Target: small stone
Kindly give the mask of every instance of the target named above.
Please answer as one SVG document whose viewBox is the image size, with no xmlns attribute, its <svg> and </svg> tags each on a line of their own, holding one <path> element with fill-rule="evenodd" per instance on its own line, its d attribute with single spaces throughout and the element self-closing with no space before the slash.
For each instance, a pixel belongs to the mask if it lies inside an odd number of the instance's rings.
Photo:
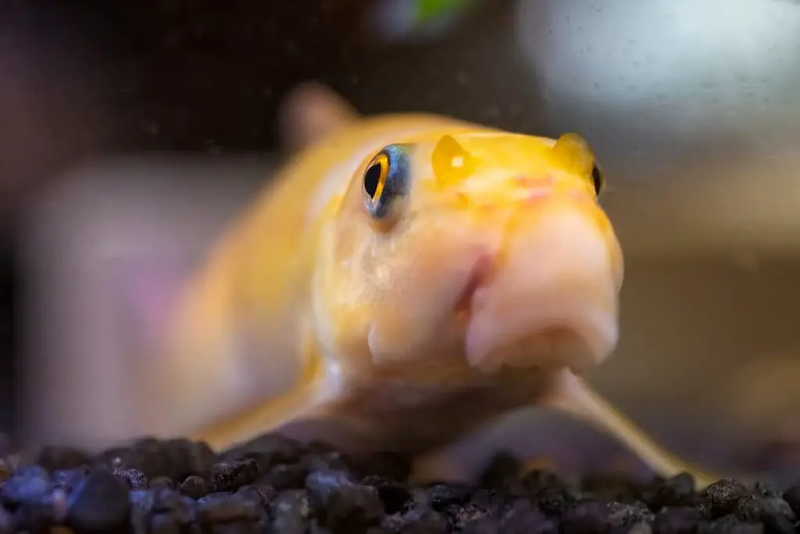
<svg viewBox="0 0 800 534">
<path fill-rule="evenodd" d="M 734 512 L 740 500 L 751 497 L 751 493 L 744 485 L 730 478 L 725 478 L 707 487 L 704 491 L 699 494 L 698 499 L 702 507 L 708 510 L 711 515 L 715 517 L 719 517 Z"/>
<path fill-rule="evenodd" d="M 258 475 L 258 463 L 255 459 L 250 458 L 231 462 L 222 462 L 214 464 L 212 468 L 211 483 L 213 490 L 218 492 L 223 491 L 233 491 L 242 486 L 253 483 L 256 479 Z"/>
<path fill-rule="evenodd" d="M 537 497 L 540 508 L 548 515 L 562 515 L 566 510 L 577 502 L 578 498 L 570 492 L 566 491 L 562 488 L 558 487 L 547 487 L 537 492 Z"/>
<path fill-rule="evenodd" d="M 650 525 L 646 523 L 637 523 L 632 525 L 626 534 L 652 534 L 652 529 Z"/>
<path fill-rule="evenodd" d="M 613 527 L 618 528 L 625 526 L 631 527 L 636 524 L 641 523 L 649 523 L 653 521 L 654 515 L 645 503 L 640 502 L 626 503 L 615 501 L 611 501 L 607 506 L 609 513 L 609 522 Z"/>
<path fill-rule="evenodd" d="M 796 516 L 800 516 L 800 484 L 791 487 L 786 490 L 783 494 L 783 498 L 789 505 L 795 514 Z"/>
<path fill-rule="evenodd" d="M 687 505 L 693 502 L 696 496 L 694 478 L 690 475 L 686 473 L 682 473 L 654 486 L 649 500 L 650 508 L 655 512 L 666 506 L 676 506 Z"/>
<path fill-rule="evenodd" d="M 149 485 L 151 489 L 156 490 L 162 489 L 166 489 L 171 490 L 175 488 L 174 482 L 169 478 L 163 476 L 157 477 L 150 481 Z"/>
<path fill-rule="evenodd" d="M 85 476 L 91 472 L 90 468 L 86 466 L 79 467 L 67 470 L 59 470 L 54 472 L 51 478 L 54 487 L 70 492 Z"/>
<path fill-rule="evenodd" d="M 210 494 L 198 500 L 196 510 L 198 521 L 203 525 L 209 525 L 242 521 L 249 521 L 254 522 L 258 520 L 262 511 L 261 504 L 238 494 L 221 492 Z"/>
<path fill-rule="evenodd" d="M 125 468 L 123 469 L 115 469 L 111 472 L 116 476 L 125 481 L 128 485 L 129 489 L 134 490 L 146 489 L 150 487 L 149 481 L 142 471 L 134 468 Z"/>
<path fill-rule="evenodd" d="M 274 466 L 258 481 L 271 486 L 279 491 L 304 488 L 306 478 L 309 473 L 308 468 L 302 464 L 299 463 L 295 464 L 280 464 Z"/>
<path fill-rule="evenodd" d="M 460 505 L 468 501 L 472 493 L 470 487 L 466 485 L 452 484 L 436 484 L 427 489 L 431 505 L 435 510 L 441 510 L 449 506 Z"/>
<path fill-rule="evenodd" d="M 243 498 L 257 502 L 266 507 L 277 496 L 277 492 L 269 486 L 261 485 L 252 485 L 239 488 L 236 493 L 242 496 Z"/>
<path fill-rule="evenodd" d="M 304 534 L 308 531 L 310 520 L 313 515 L 313 511 L 310 503 L 308 494 L 303 490 L 290 490 L 280 494 L 271 502 L 269 507 L 272 518 L 272 532 L 284 534 Z"/>
<path fill-rule="evenodd" d="M 68 500 L 66 523 L 78 532 L 112 532 L 122 528 L 126 525 L 130 511 L 129 488 L 125 482 L 108 471 L 100 470 L 87 475 L 77 486 Z"/>
<path fill-rule="evenodd" d="M 744 523 L 740 521 L 733 515 L 727 515 L 707 523 L 700 523 L 695 533 L 698 534 L 765 534 L 764 526 L 760 524 L 756 524 Z"/>
<path fill-rule="evenodd" d="M 184 480 L 181 484 L 179 490 L 181 493 L 195 499 L 200 499 L 209 493 L 208 486 L 204 478 L 196 475 L 191 475 Z"/>
<path fill-rule="evenodd" d="M 307 467 L 309 471 L 326 470 L 330 470 L 351 471 L 351 460 L 347 458 L 344 454 L 338 451 L 326 451 L 315 454 L 308 454 L 303 457 L 301 461 Z"/>
<path fill-rule="evenodd" d="M 433 510 L 420 507 L 415 507 L 401 516 L 401 532 L 412 534 L 447 534 L 449 531 L 449 522 L 446 517 L 442 514 Z"/>
<path fill-rule="evenodd" d="M 152 514 L 152 510 L 155 499 L 154 493 L 148 490 L 131 490 L 129 499 L 131 507 L 130 514 L 130 524 L 133 532 L 137 534 L 147 532 L 148 527 Z"/>
<path fill-rule="evenodd" d="M 363 479 L 362 484 L 373 487 L 377 490 L 379 497 L 383 503 L 386 513 L 391 514 L 399 512 L 406 504 L 412 498 L 408 487 L 391 479 L 386 479 L 376 476 L 371 476 Z"/>
<path fill-rule="evenodd" d="M 376 489 L 370 486 L 354 483 L 345 472 L 338 471 L 319 471 L 310 473 L 305 483 L 313 506 L 320 511 L 322 524 L 334 530 L 359 531 L 378 524 L 385 514 L 384 507 Z"/>
<path fill-rule="evenodd" d="M 55 511 L 52 497 L 46 494 L 41 500 L 37 501 L 28 500 L 20 504 L 15 510 L 12 516 L 12 524 L 14 532 L 39 532 L 47 529 L 51 526 L 55 524 Z"/>
<path fill-rule="evenodd" d="M 177 518 L 166 514 L 154 514 L 149 521 L 149 528 L 148 530 L 149 534 L 182 534 L 181 524 Z"/>
<path fill-rule="evenodd" d="M 39 502 L 49 494 L 51 490 L 51 485 L 49 473 L 44 469 L 38 466 L 28 466 L 18 469 L 0 488 L 0 499 L 8 506 L 13 507 L 24 502 Z"/>
<path fill-rule="evenodd" d="M 70 447 L 64 447 L 46 446 L 41 449 L 36 460 L 37 463 L 49 471 L 62 470 L 67 470 L 91 464 L 91 458 L 84 452 L 76 448 Z"/>
<path fill-rule="evenodd" d="M 497 531 L 512 534 L 555 534 L 559 532 L 557 523 L 553 520 L 547 517 L 540 511 L 535 508 L 530 501 L 521 500 L 517 500 L 506 510 L 497 527 Z"/>
<path fill-rule="evenodd" d="M 257 453 L 263 455 L 266 460 L 267 465 L 271 467 L 278 464 L 295 463 L 299 461 L 306 449 L 297 441 L 276 433 L 264 435 L 241 446 L 236 447 L 226 452 L 221 456 L 226 459 L 239 459 L 243 456 L 249 453 Z"/>
<path fill-rule="evenodd" d="M 606 504 L 595 501 L 583 501 L 565 511 L 561 524 L 561 530 L 562 534 L 575 534 L 593 532 L 605 532 L 609 530 L 610 522 L 610 513 Z"/>
<path fill-rule="evenodd" d="M 484 487 L 500 487 L 509 483 L 513 480 L 519 477 L 523 466 L 521 461 L 514 455 L 506 451 L 499 451 L 493 458 L 480 477 L 480 485 Z"/>
<path fill-rule="evenodd" d="M 358 470 L 362 477 L 367 475 L 378 476 L 391 479 L 401 483 L 406 482 L 411 474 L 413 467 L 413 458 L 408 455 L 392 452 L 376 452 L 376 453 L 358 458 Z"/>
</svg>

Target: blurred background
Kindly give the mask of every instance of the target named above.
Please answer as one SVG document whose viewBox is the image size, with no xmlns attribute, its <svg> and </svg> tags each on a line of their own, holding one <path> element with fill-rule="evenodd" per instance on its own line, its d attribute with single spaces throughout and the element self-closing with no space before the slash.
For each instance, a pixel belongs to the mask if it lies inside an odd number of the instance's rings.
<svg viewBox="0 0 800 534">
<path fill-rule="evenodd" d="M 597 387 L 654 436 L 682 454 L 714 466 L 783 472 L 798 464 L 794 444 L 800 441 L 800 277 L 800 3 L 790 0 L 605 0 L 601 3 L 573 0 L 297 0 L 286 2 L 175 0 L 90 4 L 9 0 L 0 14 L 0 300 L 2 423 L 4 431 L 29 440 L 78 441 L 90 433 L 111 440 L 125 427 L 133 403 L 146 387 L 130 380 L 136 348 L 154 335 L 175 291 L 226 222 L 265 183 L 283 154 L 277 125 L 281 98 L 296 84 L 313 79 L 329 86 L 364 114 L 424 110 L 532 134 L 582 133 L 595 148 L 610 186 L 604 200 L 627 257 L 620 348 L 594 378 Z M 509 421 L 505 431 L 485 438 L 506 446 L 508 432 L 530 435 L 530 427 Z M 554 434 L 538 431 L 544 442 L 585 431 L 573 426 Z M 595 458 L 615 454 L 609 444 L 588 447 Z"/>
</svg>

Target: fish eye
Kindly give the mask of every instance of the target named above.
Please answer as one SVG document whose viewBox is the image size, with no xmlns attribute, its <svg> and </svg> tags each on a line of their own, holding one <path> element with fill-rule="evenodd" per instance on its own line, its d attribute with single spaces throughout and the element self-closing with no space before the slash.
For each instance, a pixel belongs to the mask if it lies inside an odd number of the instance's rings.
<svg viewBox="0 0 800 534">
<path fill-rule="evenodd" d="M 363 188 L 366 207 L 372 217 L 379 219 L 385 218 L 393 209 L 398 199 L 402 198 L 408 193 L 409 171 L 409 165 L 407 151 L 405 147 L 398 145 L 389 145 L 381 150 L 369 163 L 363 176 Z"/>
<path fill-rule="evenodd" d="M 592 170 L 591 176 L 595 192 L 598 197 L 603 190 L 605 183 L 603 174 L 599 166 L 595 164 Z"/>
</svg>

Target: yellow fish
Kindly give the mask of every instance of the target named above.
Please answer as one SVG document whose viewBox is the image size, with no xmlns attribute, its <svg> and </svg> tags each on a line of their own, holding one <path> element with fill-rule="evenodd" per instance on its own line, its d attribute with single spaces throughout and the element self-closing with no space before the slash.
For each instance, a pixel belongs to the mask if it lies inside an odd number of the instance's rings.
<svg viewBox="0 0 800 534">
<path fill-rule="evenodd" d="M 437 454 L 456 439 L 502 415 L 531 405 L 552 408 L 596 426 L 617 438 L 662 476 L 691 471 L 702 487 L 717 479 L 690 467 L 655 444 L 592 389 L 581 376 L 608 357 L 618 339 L 618 299 L 623 277 L 623 258 L 613 227 L 598 202 L 604 179 L 591 148 L 579 135 L 569 133 L 555 139 L 506 132 L 440 116 L 413 114 L 361 117 L 346 104 L 317 86 L 298 88 L 286 108 L 290 118 L 316 98 L 319 130 L 306 125 L 291 140 L 297 150 L 258 199 L 230 228 L 187 289 L 159 361 L 148 380 L 155 398 L 169 401 L 145 416 L 154 434 L 186 434 L 221 449 L 303 419 L 337 420 L 361 437 L 356 441 L 361 448 L 402 451 L 418 457 L 418 477 L 434 476 Z"/>
</svg>

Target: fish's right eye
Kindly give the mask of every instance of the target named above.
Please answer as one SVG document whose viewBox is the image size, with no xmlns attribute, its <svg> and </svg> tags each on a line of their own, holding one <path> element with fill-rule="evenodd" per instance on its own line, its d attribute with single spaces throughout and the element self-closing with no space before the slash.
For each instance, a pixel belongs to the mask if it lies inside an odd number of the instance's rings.
<svg viewBox="0 0 800 534">
<path fill-rule="evenodd" d="M 409 186 L 409 175 L 410 169 L 407 149 L 400 145 L 389 145 L 383 149 L 369 162 L 363 176 L 363 185 L 365 206 L 372 217 L 376 219 L 382 219 L 387 216 L 398 199 L 402 198 L 407 194 Z"/>
</svg>

